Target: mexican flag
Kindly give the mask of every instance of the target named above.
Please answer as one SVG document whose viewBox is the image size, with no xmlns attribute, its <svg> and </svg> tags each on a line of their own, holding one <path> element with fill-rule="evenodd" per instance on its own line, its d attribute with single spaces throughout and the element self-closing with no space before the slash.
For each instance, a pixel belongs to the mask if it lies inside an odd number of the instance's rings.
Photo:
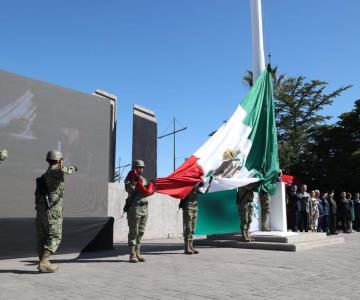
<svg viewBox="0 0 360 300">
<path fill-rule="evenodd" d="M 275 184 L 279 174 L 278 151 L 273 97 L 272 78 L 270 72 L 265 69 L 261 74 L 245 98 L 235 111 L 228 121 L 224 124 L 189 158 L 176 170 L 167 177 L 156 179 L 156 192 L 170 195 L 176 198 L 184 198 L 192 189 L 197 182 L 204 182 L 203 192 L 207 193 L 228 190 L 258 182 L 258 190 L 262 190 L 271 194 L 275 193 Z"/>
</svg>

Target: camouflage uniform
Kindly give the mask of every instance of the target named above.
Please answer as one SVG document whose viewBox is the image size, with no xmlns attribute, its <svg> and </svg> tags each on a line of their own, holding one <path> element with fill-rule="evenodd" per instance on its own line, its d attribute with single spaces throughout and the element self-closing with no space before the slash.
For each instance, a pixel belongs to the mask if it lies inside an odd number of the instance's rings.
<svg viewBox="0 0 360 300">
<path fill-rule="evenodd" d="M 43 250 L 46 249 L 53 253 L 55 253 L 61 241 L 62 237 L 63 209 L 64 179 L 64 174 L 68 175 L 72 174 L 76 171 L 76 167 L 72 166 L 62 166 L 60 169 L 58 165 L 51 165 L 44 174 L 48 196 L 48 205 L 45 198 L 46 197 L 37 197 L 36 202 L 36 208 L 37 212 L 36 217 L 36 226 L 38 242 L 38 252 L 40 257 Z M 49 203 L 50 209 L 47 208 Z"/>
<path fill-rule="evenodd" d="M 127 211 L 127 217 L 129 229 L 128 238 L 128 244 L 130 248 L 135 246 L 139 258 L 140 252 L 140 248 L 141 240 L 144 234 L 147 221 L 148 217 L 148 202 L 147 197 L 141 194 L 136 191 L 136 186 L 137 180 L 134 180 L 132 183 L 127 176 L 125 180 L 125 188 L 128 193 L 128 198 L 126 201 L 130 203 L 129 207 Z M 148 180 L 144 176 L 140 175 L 138 176 L 141 177 L 143 185 L 146 187 L 148 184 Z"/>
<path fill-rule="evenodd" d="M 238 188 L 237 196 L 237 200 L 238 208 L 240 219 L 240 227 L 242 236 L 244 241 L 249 241 L 254 240 L 250 237 L 249 233 L 250 225 L 252 220 L 253 208 L 253 202 L 254 198 L 253 187 L 252 185 L 242 187 Z"/>
<path fill-rule="evenodd" d="M 259 193 L 259 199 L 261 207 L 261 231 L 270 231 L 266 224 L 267 219 L 270 213 L 270 206 L 271 198 L 269 193 L 262 190 Z"/>
<path fill-rule="evenodd" d="M 0 162 L 4 161 L 8 156 L 8 154 L 7 150 L 3 149 L 0 149 Z"/>
<path fill-rule="evenodd" d="M 181 200 L 179 207 L 183 209 L 183 233 L 185 244 L 185 254 L 198 254 L 199 252 L 193 248 L 193 235 L 195 231 L 196 224 L 198 215 L 198 199 L 197 201 L 198 193 L 198 189 L 194 188 L 187 197 Z"/>
</svg>

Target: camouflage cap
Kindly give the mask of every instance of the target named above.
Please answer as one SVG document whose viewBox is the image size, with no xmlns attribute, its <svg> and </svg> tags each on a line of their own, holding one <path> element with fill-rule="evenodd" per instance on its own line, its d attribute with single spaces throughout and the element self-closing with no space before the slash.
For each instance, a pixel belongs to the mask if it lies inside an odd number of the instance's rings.
<svg viewBox="0 0 360 300">
<path fill-rule="evenodd" d="M 4 161 L 8 156 L 8 153 L 6 149 L 0 149 L 0 161 Z"/>
<path fill-rule="evenodd" d="M 46 156 L 46 160 L 59 160 L 63 159 L 63 154 L 58 150 L 52 150 L 48 151 Z"/>
<path fill-rule="evenodd" d="M 138 167 L 145 167 L 144 161 L 140 160 L 134 160 L 133 164 L 133 168 Z"/>
</svg>

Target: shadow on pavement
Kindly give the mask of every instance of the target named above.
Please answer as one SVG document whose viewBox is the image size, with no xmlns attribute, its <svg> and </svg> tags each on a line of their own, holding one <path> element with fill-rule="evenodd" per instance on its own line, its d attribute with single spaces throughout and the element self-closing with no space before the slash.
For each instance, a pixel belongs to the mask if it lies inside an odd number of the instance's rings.
<svg viewBox="0 0 360 300">
<path fill-rule="evenodd" d="M 0 274 L 5 273 L 22 274 L 32 274 L 30 275 L 37 274 L 41 274 L 37 271 L 21 270 L 14 270 L 11 269 L 7 270 L 0 270 Z"/>
<path fill-rule="evenodd" d="M 99 263 L 103 262 L 106 263 L 129 262 L 128 259 L 115 259 L 116 257 L 129 254 L 129 248 L 126 242 L 119 244 L 115 244 L 112 250 L 85 252 L 80 253 L 78 257 L 69 259 L 56 259 L 56 254 L 50 261 L 58 264 L 67 263 Z M 144 242 L 146 243 L 141 244 L 141 252 L 145 255 L 176 255 L 183 254 L 184 247 L 182 243 L 148 243 Z M 27 263 L 27 265 L 35 265 L 39 262 L 36 260 L 22 260 L 21 262 Z M 115 258 L 113 259 L 105 259 L 107 258 Z"/>
</svg>

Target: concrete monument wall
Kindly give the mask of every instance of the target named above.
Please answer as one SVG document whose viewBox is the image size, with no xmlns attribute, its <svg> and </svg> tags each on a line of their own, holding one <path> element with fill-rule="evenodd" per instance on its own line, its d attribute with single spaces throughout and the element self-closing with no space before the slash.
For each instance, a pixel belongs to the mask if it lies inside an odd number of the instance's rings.
<svg viewBox="0 0 360 300">
<path fill-rule="evenodd" d="M 149 216 L 145 232 L 144 239 L 170 238 L 173 237 L 182 237 L 182 210 L 178 209 L 179 200 L 166 195 L 156 193 L 149 198 Z M 122 216 L 127 194 L 123 183 L 109 183 L 109 192 L 108 215 L 114 217 L 114 242 L 127 241 L 128 227 L 126 213 Z"/>
<path fill-rule="evenodd" d="M 154 179 L 157 178 L 157 121 L 154 112 L 148 109 L 135 104 L 133 108 L 133 135 L 132 156 L 132 160 L 139 159 L 143 160 L 145 164 L 144 176 L 150 179 Z"/>
</svg>

